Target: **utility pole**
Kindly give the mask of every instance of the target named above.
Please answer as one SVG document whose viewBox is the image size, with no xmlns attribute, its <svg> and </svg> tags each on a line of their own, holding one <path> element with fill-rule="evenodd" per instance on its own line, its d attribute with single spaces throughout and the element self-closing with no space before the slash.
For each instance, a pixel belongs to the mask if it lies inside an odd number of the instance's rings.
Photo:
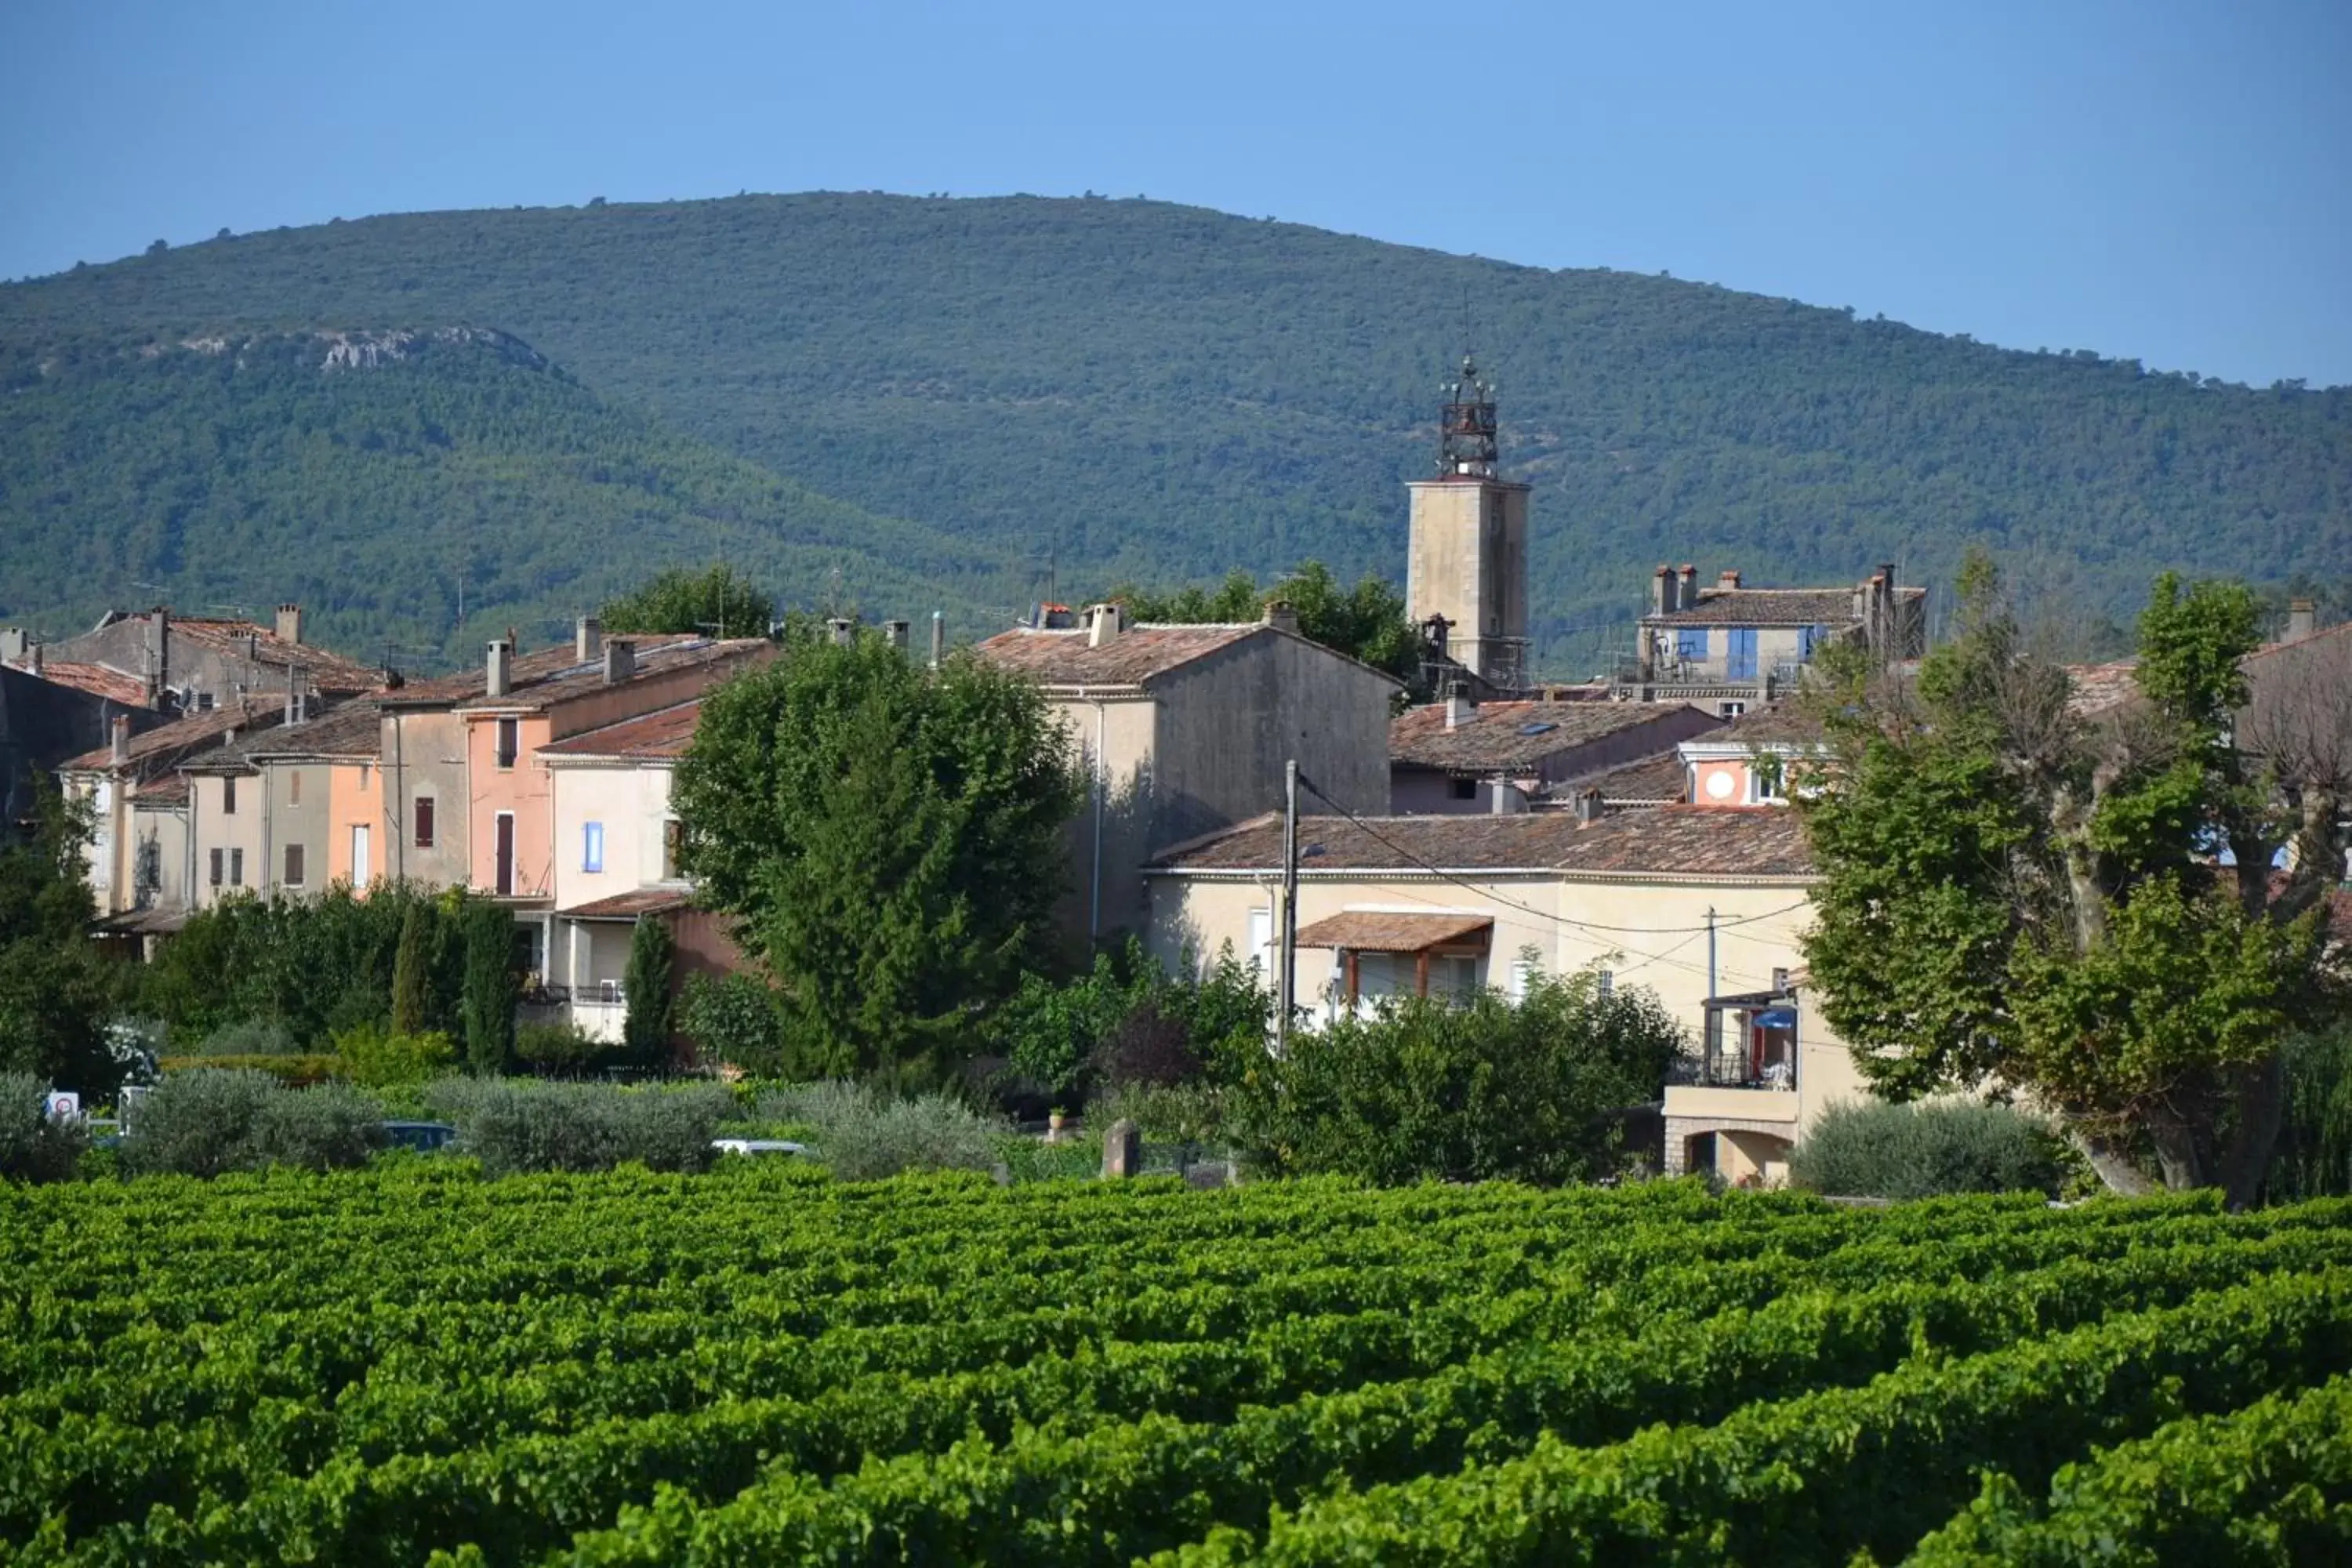
<svg viewBox="0 0 2352 1568">
<path fill-rule="evenodd" d="M 1706 1029 L 1707 1071 L 1710 1078 L 1716 1068 L 1716 1059 L 1719 1054 L 1719 1028 L 1720 1012 L 1713 1004 L 1717 992 L 1717 941 L 1716 925 L 1717 912 L 1710 904 L 1706 912 L 1707 944 Z"/>
<path fill-rule="evenodd" d="M 1295 1005 L 1297 868 L 1298 850 L 1297 841 L 1299 769 L 1295 758 L 1286 763 L 1286 792 L 1283 844 L 1283 889 L 1277 982 L 1276 1055 L 1286 1053 Z"/>
</svg>

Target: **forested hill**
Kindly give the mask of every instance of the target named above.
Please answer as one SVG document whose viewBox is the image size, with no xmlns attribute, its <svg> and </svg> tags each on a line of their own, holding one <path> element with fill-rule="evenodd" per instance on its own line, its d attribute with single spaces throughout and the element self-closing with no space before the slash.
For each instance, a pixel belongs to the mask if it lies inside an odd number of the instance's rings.
<svg viewBox="0 0 2352 1568">
<path fill-rule="evenodd" d="M 499 327 L 530 342 L 597 394 L 854 505 L 1040 563 L 1052 551 L 1065 597 L 1120 577 L 1161 582 L 1323 557 L 1340 570 L 1402 574 L 1403 479 L 1426 470 L 1438 380 L 1461 350 L 1465 303 L 1481 359 L 1499 380 L 1508 467 L 1536 484 L 1535 603 L 1555 661 L 1591 658 L 1585 626 L 1631 616 L 1647 567 L 1667 558 L 1745 569 L 1753 580 L 1849 582 L 1886 558 L 1917 579 L 1945 576 L 1966 541 L 1993 544 L 2026 584 L 2122 616 L 2164 565 L 2281 582 L 2298 573 L 2340 577 L 2352 555 L 2352 391 L 2227 387 L 2080 354 L 2018 353 L 1665 277 L 1528 268 L 1146 201 L 816 196 L 399 216 L 221 239 L 0 289 L 0 342 L 32 346 L 88 334 L 159 333 L 167 342 L 237 328 L 467 321 Z"/>
<path fill-rule="evenodd" d="M 965 616 L 1020 587 L 988 552 L 833 500 L 638 414 L 614 408 L 507 333 L 465 329 L 209 336 L 128 346 L 88 342 L 0 353 L 0 617 L 68 632 L 100 605 L 167 600 L 186 609 L 304 602 L 320 639 L 412 668 L 444 665 L 510 626 L 541 638 L 660 565 L 726 558 L 807 605 L 835 597 L 881 616 L 945 605 Z"/>
</svg>

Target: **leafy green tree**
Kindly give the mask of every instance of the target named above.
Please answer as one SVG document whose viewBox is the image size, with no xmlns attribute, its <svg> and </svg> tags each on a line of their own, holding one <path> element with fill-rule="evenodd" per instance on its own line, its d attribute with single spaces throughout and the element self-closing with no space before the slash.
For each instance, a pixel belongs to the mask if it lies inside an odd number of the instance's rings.
<svg viewBox="0 0 2352 1568">
<path fill-rule="evenodd" d="M 1590 972 L 1563 977 L 1535 975 L 1520 1003 L 1486 990 L 1465 1005 L 1436 998 L 1407 997 L 1294 1037 L 1282 1058 L 1263 1047 L 1229 1094 L 1228 1108 L 1247 1157 L 1275 1173 L 1350 1173 L 1380 1183 L 1505 1179 L 1559 1184 L 1612 1173 L 1622 1149 L 1615 1112 L 1657 1100 L 1681 1034 L 1653 995 L 1631 987 L 1604 994 Z"/>
<path fill-rule="evenodd" d="M 1296 612 L 1301 635 L 1412 684 L 1420 681 L 1425 640 L 1408 618 L 1402 595 L 1387 579 L 1369 573 L 1351 588 L 1343 587 L 1327 565 L 1310 559 L 1263 589 L 1248 573 L 1234 570 L 1213 591 L 1193 584 L 1171 593 L 1159 593 L 1127 584 L 1107 595 L 1125 604 L 1131 617 L 1139 622 L 1181 625 L 1257 620 L 1267 604 L 1283 600 Z"/>
<path fill-rule="evenodd" d="M 37 792 L 29 832 L 16 835 L 0 826 L 0 1070 L 33 1074 L 54 1085 L 99 1097 L 112 1092 L 121 1072 L 107 1045 L 105 1026 L 110 1008 L 108 977 L 87 933 L 95 910 L 85 878 L 85 854 L 93 836 L 89 810 L 44 780 Z"/>
<path fill-rule="evenodd" d="M 392 992 L 392 1030 L 396 1035 L 412 1037 L 426 1031 L 433 963 L 432 910 L 423 900 L 410 901 L 402 917 L 394 970 Z"/>
<path fill-rule="evenodd" d="M 457 927 L 464 957 L 461 1010 L 467 1063 L 475 1073 L 488 1075 L 505 1073 L 514 1065 L 515 1015 L 520 997 L 520 972 L 516 961 L 516 927 L 506 909 L 486 899 L 466 899 L 458 909 Z"/>
<path fill-rule="evenodd" d="M 636 589 L 604 604 L 599 616 L 606 632 L 679 635 L 699 631 L 721 637 L 765 637 L 774 614 L 773 596 L 722 563 L 699 570 L 667 568 Z"/>
<path fill-rule="evenodd" d="M 1851 658 L 1831 658 L 1819 699 L 1830 747 L 1796 795 L 1822 874 L 1807 953 L 1826 1016 L 1874 1087 L 1893 1100 L 1987 1084 L 2019 1094 L 2058 1116 L 2107 1184 L 2122 1191 L 2220 1184 L 2235 1203 L 2251 1201 L 2267 1167 L 2284 1095 L 2282 1044 L 2332 1007 L 2317 905 L 2344 851 L 2334 822 L 2318 831 L 2277 796 L 2272 777 L 2232 742 L 2232 716 L 2248 700 L 2240 661 L 2255 645 L 2255 601 L 2236 585 L 2159 579 L 2139 625 L 2138 699 L 2088 720 L 2076 711 L 2067 674 L 2028 650 L 1989 560 L 1976 558 L 1963 575 L 1957 634 L 1908 680 Z M 2300 832 L 2307 838 L 2296 872 L 2273 888 L 2273 854 Z"/>
<path fill-rule="evenodd" d="M 936 1075 L 970 1045 L 979 1012 L 1005 996 L 1045 955 L 1065 857 L 1058 831 L 1082 800 L 1083 788 L 1035 685 L 961 655 L 933 674 L 870 634 L 845 646 L 807 639 L 788 644 L 782 657 L 714 690 L 705 700 L 697 738 L 677 770 L 674 798 L 685 826 L 684 863 L 713 906 L 736 916 L 740 938 L 775 979 L 792 1070 L 810 1077 L 884 1072 L 911 1080 Z"/>
<path fill-rule="evenodd" d="M 671 1017 L 671 986 L 675 942 L 669 925 L 659 918 L 640 916 L 633 929 L 631 947 L 625 972 L 625 1018 L 624 1031 L 627 1057 L 638 1066 L 657 1065 L 667 1057 Z"/>
</svg>

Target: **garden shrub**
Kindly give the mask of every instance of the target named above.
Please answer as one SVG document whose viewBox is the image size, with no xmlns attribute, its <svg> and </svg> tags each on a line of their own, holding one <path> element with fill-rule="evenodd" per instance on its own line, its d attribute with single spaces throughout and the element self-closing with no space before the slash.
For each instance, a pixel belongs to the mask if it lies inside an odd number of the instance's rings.
<svg viewBox="0 0 2352 1568">
<path fill-rule="evenodd" d="M 989 1172 L 999 1163 L 997 1141 L 1011 1130 L 1001 1121 L 980 1113 L 953 1097 L 935 1092 L 904 1100 L 841 1081 L 824 1081 L 783 1090 L 762 1099 L 761 1114 L 807 1127 L 818 1158 L 835 1176 L 846 1180 L 874 1180 L 910 1171 L 959 1169 Z"/>
<path fill-rule="evenodd" d="M 1346 1173 L 1381 1183 L 1507 1179 L 1551 1184 L 1612 1174 L 1622 1162 L 1620 1111 L 1657 1100 L 1682 1037 L 1671 1018 L 1648 992 L 1622 988 L 1604 995 L 1592 973 L 1561 978 L 1533 975 L 1525 999 L 1516 1004 L 1489 990 L 1464 1002 L 1411 997 L 1294 1036 L 1285 1057 L 1265 1049 L 1226 1096 L 1234 1135 L 1249 1163 L 1275 1173 Z"/>
<path fill-rule="evenodd" d="M 362 1164 L 383 1142 L 381 1109 L 372 1098 L 345 1085 L 290 1089 L 268 1073 L 247 1069 L 200 1068 L 169 1075 L 141 1102 L 135 1129 L 121 1143 L 121 1168 L 129 1174 L 170 1173 L 205 1177 L 280 1163 L 319 1170 Z"/>
<path fill-rule="evenodd" d="M 448 1079 L 428 1086 L 423 1100 L 429 1110 L 458 1126 L 462 1151 L 476 1156 L 492 1175 L 533 1171 L 598 1171 L 633 1161 L 655 1170 L 693 1172 L 708 1168 L 716 1154 L 710 1145 L 719 1125 L 734 1114 L 734 1097 L 724 1085 L 706 1084 L 640 1088 L 524 1079 Z"/>
<path fill-rule="evenodd" d="M 456 1045 L 447 1034 L 436 1031 L 407 1035 L 370 1024 L 338 1034 L 332 1038 L 341 1072 L 352 1082 L 374 1089 L 424 1082 L 449 1069 L 457 1060 Z"/>
<path fill-rule="evenodd" d="M 208 1058 L 231 1058 L 262 1056 L 290 1056 L 301 1054 L 301 1046 L 284 1024 L 273 1020 L 247 1019 L 226 1025 L 207 1036 L 197 1051 L 189 1054 Z"/>
<path fill-rule="evenodd" d="M 698 972 L 688 976 L 678 1002 L 677 1022 L 702 1061 L 722 1063 L 758 1075 L 780 1074 L 784 1064 L 782 1018 L 774 992 L 758 973 L 740 972 L 715 976 Z"/>
<path fill-rule="evenodd" d="M 30 1182 L 57 1181 L 72 1176 L 88 1142 L 86 1129 L 78 1122 L 54 1123 L 45 1114 L 48 1085 L 37 1076 L 21 1072 L 0 1072 L 0 1178 Z"/>
<path fill-rule="evenodd" d="M 515 1054 L 520 1063 L 541 1074 L 562 1076 L 594 1071 L 621 1055 L 620 1048 L 593 1038 L 575 1025 L 563 1021 L 520 1023 L 515 1032 Z"/>
<path fill-rule="evenodd" d="M 1143 1137 L 1153 1142 L 1203 1143 L 1219 1141 L 1224 1133 L 1224 1091 L 1215 1083 L 1199 1081 L 1171 1085 L 1133 1083 L 1108 1089 L 1087 1105 L 1087 1125 L 1101 1129 L 1120 1119 L 1132 1121 Z"/>
<path fill-rule="evenodd" d="M 1828 1194 L 1906 1199 L 1972 1193 L 2033 1191 L 2054 1194 L 2063 1175 L 2063 1162 L 2055 1137 L 2043 1124 L 2007 1105 L 1944 1100 L 1911 1104 L 1850 1102 L 1832 1106 L 1791 1153 L 1790 1174 L 1796 1184 Z"/>
<path fill-rule="evenodd" d="M 1074 1104 L 1098 1088 L 1132 1084 L 1171 1085 L 1204 1076 L 1220 1077 L 1220 1061 L 1260 1050 L 1272 1016 L 1272 999 L 1253 971 L 1238 963 L 1229 948 L 1199 979 L 1170 975 L 1132 938 L 1121 952 L 1098 954 L 1090 971 L 1062 985 L 1030 973 L 993 1022 L 996 1042 L 1012 1071 L 1053 1099 Z"/>
<path fill-rule="evenodd" d="M 362 1166 L 385 1142 L 382 1105 L 363 1091 L 346 1084 L 329 1084 L 299 1090 L 280 1089 L 264 1100 L 251 1127 L 245 1163 L 252 1166 L 285 1165 L 317 1171 Z"/>
<path fill-rule="evenodd" d="M 199 1056 L 173 1056 L 161 1058 L 158 1066 L 164 1076 L 197 1071 L 248 1071 L 260 1073 L 289 1086 L 297 1087 L 323 1082 L 334 1077 L 341 1068 L 340 1058 L 331 1054 L 301 1054 L 287 1056 L 274 1055 L 221 1057 Z"/>
</svg>

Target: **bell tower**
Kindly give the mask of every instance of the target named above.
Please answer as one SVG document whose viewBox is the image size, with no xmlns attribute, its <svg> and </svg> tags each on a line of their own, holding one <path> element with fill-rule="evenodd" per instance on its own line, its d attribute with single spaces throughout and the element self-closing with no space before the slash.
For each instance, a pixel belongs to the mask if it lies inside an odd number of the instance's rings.
<svg viewBox="0 0 2352 1568">
<path fill-rule="evenodd" d="M 1496 688 L 1517 688 L 1528 681 L 1528 528 L 1529 487 L 1497 478 L 1497 417 L 1493 388 L 1465 353 L 1458 377 L 1444 384 L 1436 470 L 1432 478 L 1410 481 L 1410 533 L 1406 596 L 1410 618 L 1418 626 L 1442 616 L 1449 625 L 1448 652 Z"/>
</svg>

